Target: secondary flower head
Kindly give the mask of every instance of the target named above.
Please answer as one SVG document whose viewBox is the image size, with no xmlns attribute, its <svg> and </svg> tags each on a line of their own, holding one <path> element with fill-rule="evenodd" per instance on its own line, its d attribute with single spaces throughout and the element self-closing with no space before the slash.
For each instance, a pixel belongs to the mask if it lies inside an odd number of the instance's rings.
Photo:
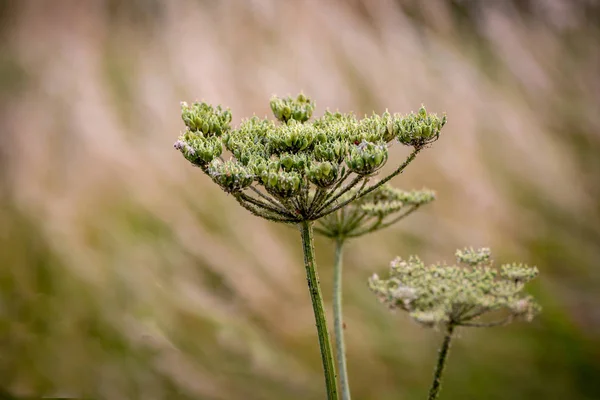
<svg viewBox="0 0 600 400">
<path fill-rule="evenodd" d="M 516 318 L 531 320 L 540 310 L 539 305 L 529 296 L 522 293 L 526 283 L 537 276 L 538 272 L 537 268 L 519 264 L 508 264 L 501 267 L 499 271 L 491 267 L 490 249 L 466 249 L 457 251 L 457 260 L 466 266 L 435 264 L 427 266 L 418 257 L 411 257 L 407 260 L 397 258 L 391 263 L 389 277 L 383 280 L 374 274 L 369 281 L 369 287 L 381 301 L 392 309 L 400 309 L 408 312 L 415 321 L 427 326 L 446 325 L 480 327 L 501 325 L 510 322 Z M 501 315 L 503 316 L 489 321 L 485 318 Z"/>
<path fill-rule="evenodd" d="M 352 202 L 346 207 L 322 218 L 318 221 L 319 225 L 314 231 L 331 238 L 342 239 L 357 237 L 386 228 L 411 214 L 422 206 L 431 202 L 435 199 L 435 193 L 428 189 L 408 191 L 397 189 L 388 184 L 384 184 L 365 196 Z M 358 189 L 348 191 L 342 198 L 344 199 L 353 197 Z"/>
<path fill-rule="evenodd" d="M 319 219 L 365 196 L 391 190 L 380 188 L 383 182 L 367 187 L 368 182 L 388 161 L 388 147 L 394 142 L 413 147 L 413 153 L 387 179 L 400 173 L 425 146 L 437 139 L 446 119 L 426 112 L 423 107 L 417 114 L 404 115 L 386 113 L 359 119 L 352 114 L 326 112 L 322 117 L 309 122 L 315 108 L 314 101 L 301 93 L 298 97 L 271 98 L 270 106 L 278 122 L 256 117 L 244 120 L 236 129 L 231 127 L 232 117 L 230 111 L 204 103 L 182 104 L 182 118 L 186 127 L 174 146 L 188 161 L 199 167 L 225 191 L 232 194 L 240 204 L 255 214 L 278 222 L 294 222 Z M 383 215 L 389 210 L 402 208 L 400 203 L 410 205 L 410 199 L 403 200 L 399 197 L 382 209 L 382 204 L 364 203 L 366 213 Z M 228 154 L 229 162 L 222 159 L 223 153 Z"/>
</svg>

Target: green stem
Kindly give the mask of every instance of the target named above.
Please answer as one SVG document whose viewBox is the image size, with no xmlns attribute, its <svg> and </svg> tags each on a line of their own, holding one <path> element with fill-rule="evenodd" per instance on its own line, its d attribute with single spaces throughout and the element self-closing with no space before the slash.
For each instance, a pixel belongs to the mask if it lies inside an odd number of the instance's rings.
<svg viewBox="0 0 600 400">
<path fill-rule="evenodd" d="M 344 328 L 342 308 L 342 272 L 343 252 L 344 238 L 338 238 L 336 242 L 336 246 L 333 289 L 334 293 L 333 298 L 334 326 L 335 336 L 335 342 L 338 368 L 340 379 L 341 391 L 343 400 L 351 400 L 346 361 L 344 335 Z"/>
<path fill-rule="evenodd" d="M 364 180 L 363 185 L 357 192 L 355 195 L 327 210 L 325 209 L 341 196 L 345 191 L 349 190 L 358 183 L 360 176 L 354 179 L 350 184 L 343 188 L 341 194 L 336 195 L 332 200 L 330 200 L 317 211 L 318 215 L 312 218 L 315 220 L 334 212 L 352 202 L 363 197 L 389 181 L 394 177 L 403 172 L 403 171 L 415 158 L 422 149 L 422 147 L 416 147 L 413 151 L 407 158 L 404 163 L 400 165 L 397 169 L 385 178 L 363 191 L 364 185 L 368 180 L 368 176 L 361 176 Z"/>
<path fill-rule="evenodd" d="M 312 302 L 323 365 L 328 400 L 337 400 L 337 379 L 332 351 L 323 302 L 317 270 L 313 241 L 313 223 L 310 221 L 303 221 L 300 223 L 305 265 L 309 290 Z"/>
<path fill-rule="evenodd" d="M 430 388 L 428 400 L 433 400 L 437 399 L 439 392 L 441 388 L 441 381 L 447 357 L 454 328 L 454 324 L 449 323 L 447 327 L 446 334 L 444 340 L 440 349 L 437 363 L 431 388 Z"/>
</svg>

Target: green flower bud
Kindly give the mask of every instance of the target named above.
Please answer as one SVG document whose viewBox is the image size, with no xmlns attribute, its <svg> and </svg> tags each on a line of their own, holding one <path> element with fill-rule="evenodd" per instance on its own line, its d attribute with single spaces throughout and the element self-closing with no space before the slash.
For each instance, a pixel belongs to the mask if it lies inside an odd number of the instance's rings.
<svg viewBox="0 0 600 400">
<path fill-rule="evenodd" d="M 288 198 L 296 195 L 300 192 L 301 186 L 301 180 L 300 176 L 297 172 L 273 171 L 266 171 L 261 174 L 260 181 L 268 192 L 280 198 Z"/>
<path fill-rule="evenodd" d="M 284 105 L 282 109 L 281 114 L 284 120 L 286 120 L 286 121 L 290 119 L 292 115 L 292 109 L 288 106 L 290 105 Z"/>
<path fill-rule="evenodd" d="M 387 143 L 393 140 L 396 136 L 396 131 L 394 128 L 393 121 L 391 115 L 387 111 L 381 116 L 375 114 L 360 121 L 358 129 L 351 134 L 351 140 L 355 142 L 358 141 L 359 143 L 363 141 L 372 142 L 383 142 Z"/>
<path fill-rule="evenodd" d="M 186 159 L 195 165 L 202 167 L 206 167 L 207 164 L 222 154 L 222 147 L 220 139 L 217 137 L 204 138 L 201 132 L 194 132 L 188 131 L 178 138 L 180 139 L 173 146 L 182 153 Z"/>
<path fill-rule="evenodd" d="M 326 161 L 334 163 L 339 164 L 345 159 L 348 153 L 348 143 L 336 140 L 332 142 L 319 143 L 314 146 L 313 154 L 316 161 Z"/>
<path fill-rule="evenodd" d="M 223 137 L 223 142 L 225 146 L 242 164 L 247 165 L 253 157 L 267 158 L 266 149 L 266 145 L 267 141 L 266 136 L 269 131 L 275 129 L 275 122 L 264 119 L 259 119 L 258 117 L 255 117 L 242 121 L 239 127 L 224 134 Z"/>
<path fill-rule="evenodd" d="M 219 159 L 214 159 L 208 167 L 208 173 L 215 182 L 226 192 L 237 192 L 242 190 L 251 185 L 254 179 L 254 175 L 245 167 L 240 163 L 234 160 L 224 162 Z"/>
<path fill-rule="evenodd" d="M 290 120 L 294 120 L 302 123 L 308 120 L 312 115 L 315 106 L 313 102 L 303 94 L 299 94 L 296 99 L 289 97 L 283 98 L 273 97 L 269 103 L 275 117 L 280 121 L 286 123 Z"/>
<path fill-rule="evenodd" d="M 277 160 L 264 159 L 263 157 L 254 157 L 250 159 L 248 165 L 248 169 L 256 176 L 258 181 L 262 182 L 261 178 L 265 173 L 272 172 L 277 172 L 280 170 L 281 166 L 280 162 Z"/>
<path fill-rule="evenodd" d="M 397 135 L 398 140 L 403 144 L 415 147 L 422 147 L 438 139 L 441 129 L 445 125 L 447 120 L 445 114 L 441 119 L 435 114 L 428 114 L 425 108 L 422 105 L 417 114 L 412 113 L 404 117 L 399 117 L 395 116 L 393 122 L 393 130 Z"/>
<path fill-rule="evenodd" d="M 351 147 L 349 156 L 346 160 L 346 163 L 352 172 L 354 172 L 360 175 L 368 175 L 374 173 L 384 165 L 387 160 L 388 154 L 387 147 L 383 144 L 377 144 L 366 142 L 362 142 L 360 145 Z"/>
<path fill-rule="evenodd" d="M 307 150 L 311 148 L 315 139 L 317 132 L 313 126 L 308 124 L 302 124 L 292 119 L 288 124 L 279 126 L 267 133 L 267 139 L 271 153 L 273 154 L 290 153 L 296 153 Z"/>
<path fill-rule="evenodd" d="M 221 105 L 214 108 L 209 104 L 195 102 L 190 106 L 185 102 L 181 102 L 182 112 L 182 119 L 191 132 L 201 132 L 205 137 L 216 136 L 220 136 L 229 130 L 232 117 L 229 110 L 222 110 Z"/>
<path fill-rule="evenodd" d="M 281 168 L 285 171 L 292 171 L 303 172 L 308 164 L 308 157 L 304 154 L 285 154 L 279 157 L 279 161 Z"/>
<path fill-rule="evenodd" d="M 308 170 L 307 174 L 309 181 L 320 187 L 325 188 L 330 187 L 334 183 L 335 183 L 338 177 L 338 170 L 336 166 L 329 162 L 323 162 L 319 163 L 313 163 Z"/>
</svg>

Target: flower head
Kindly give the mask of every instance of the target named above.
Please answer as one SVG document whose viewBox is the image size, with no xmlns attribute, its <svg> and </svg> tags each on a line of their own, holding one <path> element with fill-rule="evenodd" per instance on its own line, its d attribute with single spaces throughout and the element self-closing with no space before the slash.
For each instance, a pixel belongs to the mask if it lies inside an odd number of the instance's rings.
<svg viewBox="0 0 600 400">
<path fill-rule="evenodd" d="M 394 309 L 400 309 L 408 312 L 415 321 L 427 326 L 450 324 L 457 326 L 494 326 L 506 323 L 520 317 L 530 321 L 540 310 L 539 305 L 530 297 L 522 293 L 525 283 L 537 275 L 537 268 L 519 264 L 510 264 L 502 266 L 499 271 L 490 267 L 491 263 L 489 249 L 469 250 L 457 251 L 459 261 L 467 266 L 451 266 L 443 264 L 426 265 L 417 257 L 410 257 L 408 260 L 397 258 L 391 262 L 389 278 L 383 280 L 374 274 L 369 281 L 369 287 L 383 303 Z M 503 312 L 504 318 L 486 322 L 480 322 L 486 316 Z"/>
<path fill-rule="evenodd" d="M 388 184 L 384 184 L 358 200 L 353 201 L 345 208 L 329 215 L 319 220 L 319 226 L 316 231 L 325 236 L 333 238 L 350 238 L 360 236 L 386 228 L 408 216 L 422 206 L 431 202 L 435 199 L 435 193 L 428 189 L 408 191 L 397 189 Z M 343 195 L 343 200 L 356 196 L 357 188 Z"/>
<path fill-rule="evenodd" d="M 240 204 L 256 215 L 280 222 L 298 222 L 304 220 L 317 220 L 334 212 L 369 193 L 381 193 L 380 188 L 365 185 L 388 161 L 388 145 L 394 141 L 414 147 L 415 151 L 392 175 L 400 173 L 416 155 L 423 145 L 437 139 L 442 122 L 433 115 L 425 114 L 402 116 L 386 112 L 381 115 L 374 114 L 361 120 L 350 114 L 326 112 L 322 117 L 310 121 L 316 104 L 308 97 L 301 93 L 295 97 L 273 97 L 269 103 L 277 121 L 254 117 L 242 121 L 239 127 L 231 128 L 232 117 L 229 110 L 203 103 L 182 104 L 182 118 L 187 128 L 174 145 L 188 161 L 200 167 L 225 191 L 233 194 Z M 385 216 L 406 206 L 417 206 L 427 202 L 427 195 L 421 199 L 396 194 L 396 198 L 386 203 L 374 201 L 362 204 L 364 213 L 375 216 Z M 224 163 L 221 158 L 224 152 L 229 153 L 231 160 Z"/>
</svg>

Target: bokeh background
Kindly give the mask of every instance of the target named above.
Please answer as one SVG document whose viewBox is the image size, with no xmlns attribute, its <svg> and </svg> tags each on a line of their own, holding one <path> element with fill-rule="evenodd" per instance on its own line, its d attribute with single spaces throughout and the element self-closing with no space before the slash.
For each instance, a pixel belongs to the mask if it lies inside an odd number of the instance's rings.
<svg viewBox="0 0 600 400">
<path fill-rule="evenodd" d="M 424 399 L 441 334 L 415 325 L 403 315 L 392 315 L 370 295 L 365 281 L 372 272 L 384 272 L 393 256 L 419 254 L 425 261 L 452 260 L 456 247 L 491 246 L 499 263 L 520 260 L 539 267 L 542 276 L 530 287 L 545 309 L 537 321 L 488 330 L 463 331 L 453 347 L 442 394 L 443 399 L 600 399 L 600 1 L 591 0 L 413 0 L 294 1 L 106 0 L 2 0 L 0 4 L 0 382 L 4 396 L 84 396 L 97 399 L 249 399 L 324 399 L 323 377 L 297 230 L 253 218 L 171 148 L 182 127 L 179 101 L 202 100 L 231 107 L 236 124 L 244 116 L 269 114 L 269 96 L 304 92 L 316 100 L 319 115 L 327 108 L 362 113 L 417 110 L 422 102 L 432 111 L 447 112 L 449 120 L 441 138 L 392 183 L 404 189 L 428 187 L 437 190 L 438 200 L 399 225 L 348 245 L 346 256 L 345 304 L 350 378 L 355 400 Z M 319 238 L 316 245 L 323 289 L 330 309 L 333 245 Z M 392 159 L 399 159 L 403 150 L 396 146 Z"/>
</svg>

